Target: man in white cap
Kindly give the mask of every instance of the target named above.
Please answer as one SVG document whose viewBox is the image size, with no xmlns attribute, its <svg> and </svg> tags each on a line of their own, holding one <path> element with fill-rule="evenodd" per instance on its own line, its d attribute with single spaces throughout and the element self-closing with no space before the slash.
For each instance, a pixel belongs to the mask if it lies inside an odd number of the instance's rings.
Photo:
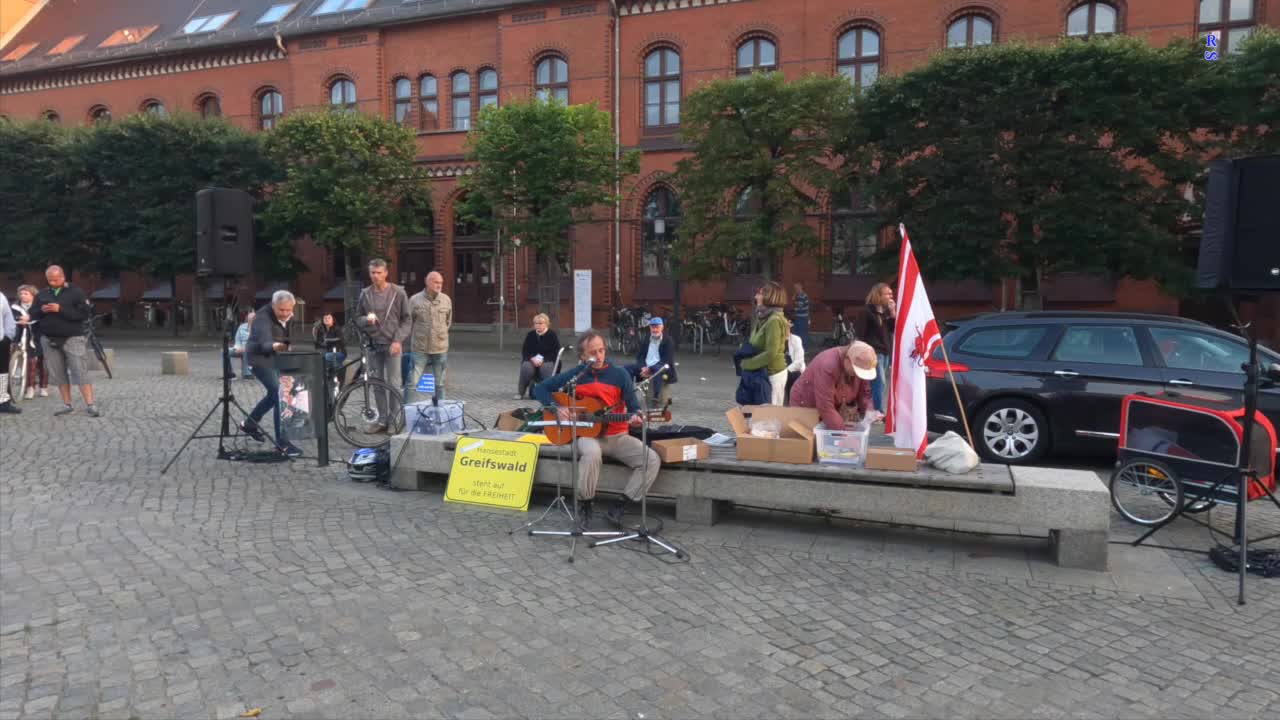
<svg viewBox="0 0 1280 720">
<path fill-rule="evenodd" d="M 828 430 L 843 430 L 848 422 L 867 417 L 873 410 L 871 383 L 877 376 L 877 360 L 875 350 L 865 342 L 857 341 L 847 346 L 832 348 L 819 353 L 809 364 L 792 389 L 790 398 L 792 406 L 816 408 L 822 420 Z"/>
</svg>

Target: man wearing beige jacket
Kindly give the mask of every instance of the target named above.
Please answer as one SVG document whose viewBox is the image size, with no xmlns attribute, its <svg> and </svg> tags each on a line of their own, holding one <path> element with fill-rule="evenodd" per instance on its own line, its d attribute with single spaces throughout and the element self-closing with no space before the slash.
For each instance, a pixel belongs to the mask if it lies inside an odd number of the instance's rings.
<svg viewBox="0 0 1280 720">
<path fill-rule="evenodd" d="M 419 379 L 429 366 L 435 381 L 435 398 L 444 399 L 445 374 L 450 330 L 452 323 L 452 301 L 443 291 L 443 277 L 439 272 L 433 271 L 426 276 L 425 289 L 410 298 L 410 309 L 413 327 L 411 337 L 413 368 L 405 394 L 412 402 L 424 399 L 416 390 Z"/>
</svg>

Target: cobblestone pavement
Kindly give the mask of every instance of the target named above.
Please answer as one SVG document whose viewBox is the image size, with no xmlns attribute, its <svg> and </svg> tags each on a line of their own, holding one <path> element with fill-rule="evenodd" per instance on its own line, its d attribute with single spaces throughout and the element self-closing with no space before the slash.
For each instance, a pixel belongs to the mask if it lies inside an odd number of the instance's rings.
<svg viewBox="0 0 1280 720">
<path fill-rule="evenodd" d="M 675 565 L 623 548 L 579 549 L 577 564 L 567 564 L 565 543 L 507 534 L 517 517 L 444 505 L 439 492 L 395 493 L 345 481 L 341 464 L 246 465 L 215 461 L 209 440 L 194 445 L 163 478 L 158 471 L 217 396 L 216 357 L 207 348 L 192 353 L 193 377 L 161 377 L 154 349 L 123 341 L 117 347 L 117 378 L 97 385 L 105 418 L 53 417 L 54 399 L 28 401 L 23 416 L 0 420 L 0 718 L 230 718 L 257 707 L 262 717 L 639 718 L 686 717 L 1237 717 L 1280 718 L 1280 692 L 1272 679 L 1280 651 L 1280 594 L 1276 580 L 1249 579 L 1250 604 L 1234 605 L 1234 580 L 1196 554 L 1114 545 L 1112 573 L 1058 570 L 1047 562 L 1041 540 L 904 530 L 869 523 L 741 511 L 714 528 L 688 528 L 668 518 L 666 536 L 688 547 L 693 561 Z M 455 348 L 450 385 L 484 421 L 511 404 L 507 357 Z M 722 361 L 689 359 L 675 406 L 681 421 L 717 425 L 729 391 Z M 1203 549 L 1207 532 L 1188 521 L 1164 535 L 1161 543 Z M 1257 529 L 1277 526 L 1276 513 L 1256 506 Z M 236 384 L 247 401 L 259 395 L 252 383 Z"/>
</svg>

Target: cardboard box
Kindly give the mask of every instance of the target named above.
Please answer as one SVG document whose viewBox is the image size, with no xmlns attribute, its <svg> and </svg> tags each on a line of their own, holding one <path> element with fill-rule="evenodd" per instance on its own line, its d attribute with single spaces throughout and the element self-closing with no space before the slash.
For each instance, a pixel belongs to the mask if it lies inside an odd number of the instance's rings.
<svg viewBox="0 0 1280 720">
<path fill-rule="evenodd" d="M 736 448 L 737 459 L 795 464 L 812 464 L 814 455 L 814 428 L 819 422 L 819 415 L 815 409 L 777 406 L 746 406 L 742 408 L 733 408 L 726 412 L 726 416 L 737 437 Z M 773 439 L 750 436 L 750 421 L 778 420 L 782 426 L 779 438 Z"/>
<path fill-rule="evenodd" d="M 504 411 L 498 418 L 495 429 L 505 431 L 518 431 L 524 426 L 523 422 L 515 417 L 512 411 Z"/>
<path fill-rule="evenodd" d="M 709 458 L 709 446 L 704 442 L 695 438 L 670 438 L 672 439 L 655 440 L 650 444 L 660 457 L 663 463 L 677 463 L 695 460 L 704 460 Z"/>
<path fill-rule="evenodd" d="M 907 449 L 872 447 L 867 450 L 864 462 L 864 468 L 870 469 L 913 472 L 917 470 L 917 456 L 915 451 Z"/>
</svg>

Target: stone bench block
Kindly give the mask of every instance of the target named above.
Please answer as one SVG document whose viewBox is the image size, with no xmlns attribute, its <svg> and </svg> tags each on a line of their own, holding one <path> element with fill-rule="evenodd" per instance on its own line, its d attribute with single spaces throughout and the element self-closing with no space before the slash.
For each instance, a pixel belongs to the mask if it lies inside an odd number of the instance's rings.
<svg viewBox="0 0 1280 720">
<path fill-rule="evenodd" d="M 163 375 L 189 375 L 189 357 L 187 352 L 179 351 L 174 352 L 163 352 L 160 354 L 161 360 L 161 371 Z"/>
</svg>

